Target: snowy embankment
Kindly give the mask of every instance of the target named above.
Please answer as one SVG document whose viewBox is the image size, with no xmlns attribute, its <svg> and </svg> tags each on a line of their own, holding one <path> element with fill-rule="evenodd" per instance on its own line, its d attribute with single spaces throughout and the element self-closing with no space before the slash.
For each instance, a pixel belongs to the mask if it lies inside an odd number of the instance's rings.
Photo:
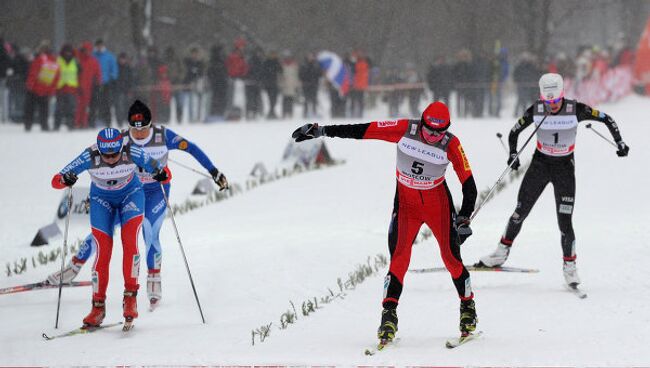
<svg viewBox="0 0 650 368">
<path fill-rule="evenodd" d="M 399 310 L 401 346 L 373 357 L 363 357 L 363 349 L 374 342 L 381 308 L 384 269 L 349 293 L 280 331 L 280 316 L 295 303 L 325 295 L 367 258 L 387 253 L 386 235 L 394 193 L 395 147 L 389 143 L 332 139 L 326 142 L 334 158 L 348 160 L 344 165 L 294 176 L 176 218 L 208 324 L 202 325 L 170 221 L 163 226 L 163 298 L 161 307 L 152 314 L 146 310 L 144 266 L 141 271 L 140 317 L 129 337 L 117 329 L 46 342 L 40 338 L 42 332 L 54 333 L 57 291 L 34 291 L 0 297 L 0 365 L 196 364 L 479 365 L 650 365 L 648 317 L 650 283 L 646 277 L 650 254 L 646 224 L 650 176 L 645 169 L 650 159 L 650 126 L 638 118 L 650 107 L 650 100 L 631 96 L 619 103 L 600 107 L 616 119 L 631 150 L 629 158 L 617 158 L 614 149 L 581 125 L 578 136 L 576 159 L 577 190 L 574 223 L 577 239 L 578 269 L 589 297 L 583 301 L 563 290 L 559 238 L 551 188 L 547 189 L 526 222 L 507 265 L 540 268 L 540 274 L 472 273 L 480 329 L 486 333 L 478 340 L 453 351 L 444 348 L 444 340 L 457 334 L 458 300 L 448 274 L 408 274 Z M 94 132 L 75 132 L 67 134 L 26 134 L 16 127 L 0 126 L 0 145 L 6 150 L 0 162 L 3 172 L 0 188 L 2 207 L 0 265 L 39 251 L 27 246 L 37 228 L 51 221 L 62 192 L 49 189 L 50 177 L 94 139 Z M 286 122 L 173 126 L 175 130 L 200 145 L 231 180 L 243 182 L 255 163 L 262 160 L 270 169 L 278 165 L 291 131 L 302 122 Z M 505 118 L 498 120 L 452 120 L 452 131 L 461 138 L 481 190 L 491 186 L 504 168 L 506 156 L 494 133 L 506 134 L 515 119 Z M 474 234 L 462 248 L 466 264 L 493 250 L 514 206 L 519 179 L 501 192 L 482 211 L 473 224 Z M 90 307 L 90 288 L 64 289 L 60 331 L 77 327 Z M 107 302 L 107 322 L 121 320 L 121 250 L 115 246 Z M 414 247 L 411 268 L 441 266 L 436 242 L 432 238 Z M 171 202 L 180 202 L 188 196 L 199 176 L 171 164 L 174 175 Z M 12 276 L 0 275 L 0 287 L 39 281 L 59 266 L 50 265 Z M 251 330 L 272 322 L 271 333 L 265 341 L 251 346 Z M 447 176 L 457 204 L 460 200 L 459 185 L 450 166 Z M 171 158 L 198 167 L 187 154 L 174 151 Z M 71 239 L 85 236 L 88 228 L 71 228 Z M 89 280 L 90 266 L 86 266 L 77 280 Z M 604 126 L 594 123 L 595 128 L 608 135 Z M 529 147 L 523 157 L 526 162 L 533 150 Z M 88 183 L 85 174 L 79 183 Z"/>
</svg>

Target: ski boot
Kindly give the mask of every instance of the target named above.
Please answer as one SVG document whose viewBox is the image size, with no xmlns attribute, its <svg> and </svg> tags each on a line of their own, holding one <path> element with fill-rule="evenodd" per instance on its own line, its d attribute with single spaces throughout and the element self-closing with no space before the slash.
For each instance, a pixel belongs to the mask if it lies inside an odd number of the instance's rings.
<svg viewBox="0 0 650 368">
<path fill-rule="evenodd" d="M 498 267 L 504 264 L 508 257 L 510 251 L 511 245 L 504 244 L 503 240 L 499 242 L 496 250 L 492 253 L 486 256 L 482 257 L 475 267 Z"/>
<path fill-rule="evenodd" d="M 131 291 L 125 290 L 123 295 L 123 314 L 125 321 L 123 328 L 124 331 L 127 331 L 131 329 L 133 324 L 133 320 L 138 317 L 137 306 L 137 291 Z"/>
<path fill-rule="evenodd" d="M 73 257 L 71 261 L 67 264 L 63 271 L 63 284 L 67 284 L 73 281 L 80 271 L 85 262 L 75 257 Z M 61 270 L 53 273 L 48 276 L 46 282 L 50 285 L 59 285 L 61 278 Z"/>
<path fill-rule="evenodd" d="M 92 300 L 92 308 L 90 312 L 83 320 L 83 324 L 84 324 L 83 328 L 99 327 L 103 321 L 105 317 L 105 304 L 104 300 Z"/>
<path fill-rule="evenodd" d="M 156 271 L 149 270 L 147 278 L 147 294 L 150 304 L 150 311 L 153 311 L 158 305 L 162 296 L 161 282 L 161 278 L 160 273 L 157 269 Z"/>
<path fill-rule="evenodd" d="M 461 336 L 467 336 L 476 330 L 476 325 L 478 321 L 475 308 L 475 303 L 473 299 L 468 300 L 461 300 L 460 309 L 460 322 L 459 329 L 460 327 Z"/>
<path fill-rule="evenodd" d="M 380 345 L 384 345 L 389 343 L 393 341 L 398 328 L 397 329 L 398 320 L 396 312 L 396 309 L 392 309 L 384 308 L 382 312 L 381 324 L 378 330 L 378 334 L 377 335 L 380 341 Z"/>
<path fill-rule="evenodd" d="M 577 273 L 576 262 L 574 261 L 564 261 L 563 266 L 563 271 L 565 280 L 568 286 L 573 287 L 577 287 L 580 283 L 580 279 Z"/>
</svg>

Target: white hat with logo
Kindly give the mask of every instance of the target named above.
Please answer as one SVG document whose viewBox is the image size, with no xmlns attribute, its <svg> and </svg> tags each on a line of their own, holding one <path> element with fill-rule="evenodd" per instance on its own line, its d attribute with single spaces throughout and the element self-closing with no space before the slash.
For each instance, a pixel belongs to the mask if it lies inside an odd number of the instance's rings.
<svg viewBox="0 0 650 368">
<path fill-rule="evenodd" d="M 563 80 L 562 76 L 556 73 L 549 73 L 542 75 L 539 81 L 540 95 L 541 100 L 553 100 L 558 99 L 564 97 L 564 87 Z"/>
</svg>

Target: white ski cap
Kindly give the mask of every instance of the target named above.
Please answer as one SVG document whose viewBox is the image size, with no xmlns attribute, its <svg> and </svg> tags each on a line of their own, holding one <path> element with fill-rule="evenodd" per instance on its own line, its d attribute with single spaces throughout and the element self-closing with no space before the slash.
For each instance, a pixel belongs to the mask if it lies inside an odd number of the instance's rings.
<svg viewBox="0 0 650 368">
<path fill-rule="evenodd" d="M 556 73 L 549 73 L 542 75 L 539 81 L 540 95 L 541 100 L 551 100 L 559 98 L 564 97 L 564 87 L 563 80 L 562 76 Z"/>
</svg>

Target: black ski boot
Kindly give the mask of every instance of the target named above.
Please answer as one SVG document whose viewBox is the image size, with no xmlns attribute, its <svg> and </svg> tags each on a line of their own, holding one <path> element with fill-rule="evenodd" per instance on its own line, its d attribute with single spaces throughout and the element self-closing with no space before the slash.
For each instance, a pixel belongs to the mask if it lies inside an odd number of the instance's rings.
<svg viewBox="0 0 650 368">
<path fill-rule="evenodd" d="M 472 332 L 476 330 L 476 325 L 478 321 L 476 313 L 474 300 L 469 300 L 461 301 L 460 308 L 460 323 L 459 327 L 462 336 L 467 336 Z"/>
<path fill-rule="evenodd" d="M 382 315 L 381 324 L 378 330 L 378 338 L 383 342 L 391 342 L 394 338 L 397 331 L 398 317 L 397 319 L 396 309 L 391 309 L 383 308 Z"/>
</svg>

